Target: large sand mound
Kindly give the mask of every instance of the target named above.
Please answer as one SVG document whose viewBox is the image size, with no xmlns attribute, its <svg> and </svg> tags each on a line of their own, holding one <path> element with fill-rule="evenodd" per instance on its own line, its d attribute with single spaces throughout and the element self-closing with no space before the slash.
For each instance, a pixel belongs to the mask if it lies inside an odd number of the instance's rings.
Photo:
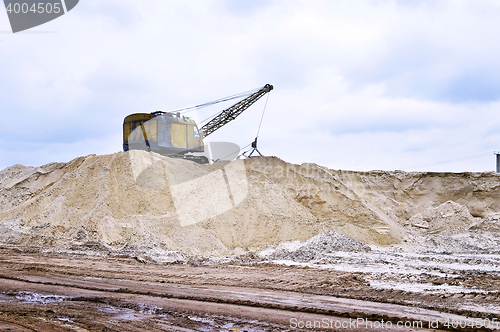
<svg viewBox="0 0 500 332">
<path fill-rule="evenodd" d="M 466 238 L 498 234 L 500 209 L 500 175 L 493 173 L 428 173 L 335 171 L 313 164 L 293 165 L 274 157 L 263 157 L 213 165 L 200 165 L 185 160 L 168 158 L 141 150 L 110 155 L 81 157 L 67 163 L 55 163 L 38 167 L 12 166 L 0 172 L 0 244 L 58 248 L 88 248 L 97 244 L 112 250 L 138 249 L 178 256 L 184 253 L 203 256 L 222 255 L 295 240 L 303 241 L 326 231 L 334 231 L 366 244 L 384 246 L 429 246 L 429 239 L 437 237 Z"/>
</svg>

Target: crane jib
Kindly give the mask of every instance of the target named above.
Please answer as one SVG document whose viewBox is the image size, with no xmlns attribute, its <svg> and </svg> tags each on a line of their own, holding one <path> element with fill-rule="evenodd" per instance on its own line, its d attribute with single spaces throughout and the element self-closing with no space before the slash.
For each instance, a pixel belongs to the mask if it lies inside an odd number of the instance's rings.
<svg viewBox="0 0 500 332">
<path fill-rule="evenodd" d="M 204 138 L 217 130 L 229 122 L 233 120 L 254 103 L 263 96 L 267 93 L 273 90 L 273 86 L 267 83 L 263 88 L 220 113 L 201 128 L 200 130 Z"/>
</svg>

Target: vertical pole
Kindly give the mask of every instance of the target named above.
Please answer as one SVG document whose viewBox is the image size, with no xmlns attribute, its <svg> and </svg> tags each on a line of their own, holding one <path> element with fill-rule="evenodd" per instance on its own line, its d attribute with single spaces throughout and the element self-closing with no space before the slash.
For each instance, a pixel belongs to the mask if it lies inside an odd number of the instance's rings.
<svg viewBox="0 0 500 332">
<path fill-rule="evenodd" d="M 500 152 L 495 152 L 496 156 L 496 172 L 499 173 L 500 173 Z"/>
</svg>

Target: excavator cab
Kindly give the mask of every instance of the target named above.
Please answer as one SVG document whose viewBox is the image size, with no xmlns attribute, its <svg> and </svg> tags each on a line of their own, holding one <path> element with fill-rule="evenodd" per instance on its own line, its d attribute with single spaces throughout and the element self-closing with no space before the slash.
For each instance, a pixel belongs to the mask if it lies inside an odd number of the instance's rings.
<svg viewBox="0 0 500 332">
<path fill-rule="evenodd" d="M 123 128 L 123 147 L 124 151 L 133 150 L 143 150 L 152 151 L 164 155 L 183 155 L 189 152 L 204 152 L 203 138 L 199 131 L 195 121 L 178 113 L 171 113 L 158 111 L 151 113 L 138 113 L 129 115 L 124 119 Z"/>
</svg>

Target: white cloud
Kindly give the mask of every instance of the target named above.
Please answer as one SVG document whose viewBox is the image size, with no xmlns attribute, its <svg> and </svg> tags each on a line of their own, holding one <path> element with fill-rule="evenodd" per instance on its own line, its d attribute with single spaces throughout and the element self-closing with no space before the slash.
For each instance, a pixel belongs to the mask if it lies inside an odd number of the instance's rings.
<svg viewBox="0 0 500 332">
<path fill-rule="evenodd" d="M 365 169 L 394 169 L 428 164 L 491 152 L 491 156 L 428 166 L 422 169 L 461 171 L 494 170 L 493 150 L 500 150 L 498 109 L 500 96 L 500 42 L 498 17 L 500 6 L 497 1 L 326 1 L 256 1 L 249 7 L 238 1 L 177 1 L 85 0 L 65 16 L 32 30 L 56 33 L 0 34 L 0 111 L 4 124 L 0 137 L 0 168 L 19 163 L 35 165 L 51 161 L 62 161 L 90 153 L 111 153 L 121 149 L 121 123 L 129 113 L 175 109 L 212 100 L 270 83 L 274 85 L 260 134 L 259 147 L 262 153 L 276 155 L 293 162 L 314 162 L 334 168 Z M 265 103 L 263 99 L 230 124 L 213 135 L 212 140 L 226 140 L 245 145 L 253 141 Z M 0 14 L 0 30 L 9 30 L 7 15 Z M 200 119 L 204 117 L 216 109 L 200 111 Z"/>
</svg>

